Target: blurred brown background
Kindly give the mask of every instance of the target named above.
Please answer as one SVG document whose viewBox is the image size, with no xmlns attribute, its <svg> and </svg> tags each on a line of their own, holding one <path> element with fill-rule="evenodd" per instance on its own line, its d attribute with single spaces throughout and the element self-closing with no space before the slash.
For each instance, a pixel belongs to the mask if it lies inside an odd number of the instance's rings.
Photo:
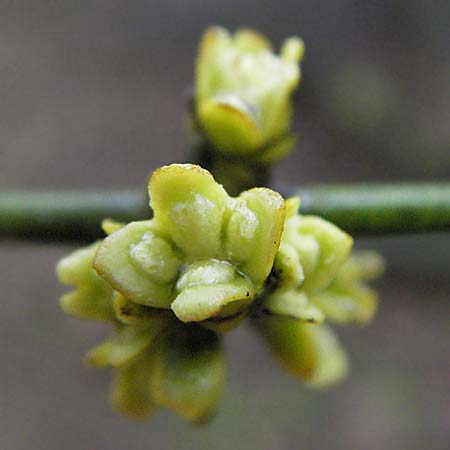
<svg viewBox="0 0 450 450">
<path fill-rule="evenodd" d="M 277 44 L 288 35 L 299 35 L 307 42 L 302 85 L 297 97 L 296 127 L 300 134 L 298 149 L 275 169 L 277 180 L 298 183 L 375 180 L 437 180 L 450 178 L 450 4 L 447 0 L 337 1 L 198 1 L 105 1 L 0 0 L 0 188 L 103 188 L 142 185 L 151 171 L 162 164 L 185 160 L 189 148 L 182 125 L 186 88 L 191 82 L 196 44 L 205 26 L 215 23 L 234 29 L 245 24 L 261 30 Z M 321 449 L 446 449 L 450 447 L 450 361 L 449 354 L 450 240 L 448 234 L 359 240 L 359 246 L 380 248 L 388 260 L 389 272 L 379 284 L 382 299 L 379 315 L 369 328 L 339 330 L 352 358 L 352 374 L 346 382 L 332 390 L 313 393 L 280 371 L 251 330 L 243 328 L 226 336 L 229 365 L 228 390 L 218 416 L 208 428 L 197 431 L 165 411 L 148 423 L 136 424 L 115 415 L 105 403 L 109 373 L 83 369 L 80 359 L 85 351 L 107 333 L 106 328 L 64 317 L 56 302 L 63 289 L 54 278 L 54 264 L 70 247 L 0 242 L 0 283 L 3 291 L 0 306 L 0 448 L 45 450 L 98 449 Z"/>
</svg>

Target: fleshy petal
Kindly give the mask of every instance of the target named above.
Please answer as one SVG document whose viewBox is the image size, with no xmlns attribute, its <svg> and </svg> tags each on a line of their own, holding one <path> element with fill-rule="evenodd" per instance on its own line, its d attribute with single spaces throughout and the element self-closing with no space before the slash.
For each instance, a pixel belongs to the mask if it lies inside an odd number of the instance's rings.
<svg viewBox="0 0 450 450">
<path fill-rule="evenodd" d="M 377 308 L 377 293 L 373 289 L 360 285 L 354 285 L 344 288 L 330 288 L 322 292 L 311 295 L 311 302 L 322 310 L 328 320 L 340 324 L 354 323 L 363 325 L 371 321 L 375 315 Z"/>
<path fill-rule="evenodd" d="M 132 417 L 136 419 L 144 419 L 152 415 L 158 408 L 153 398 L 152 393 L 151 380 L 153 376 L 154 357 L 149 352 L 145 352 L 130 362 L 113 370 L 113 377 L 111 385 L 110 398 L 110 402 L 113 408 L 118 412 Z"/>
<path fill-rule="evenodd" d="M 294 288 L 300 286 L 305 277 L 302 265 L 300 263 L 299 256 L 293 247 L 282 242 L 275 258 L 273 269 L 278 281 L 278 288 L 284 289 L 289 288 Z"/>
<path fill-rule="evenodd" d="M 347 358 L 332 330 L 324 325 L 305 324 L 304 322 L 286 319 L 267 318 L 259 321 L 260 330 L 265 337 L 272 352 L 278 358 L 285 369 L 293 375 L 301 378 L 313 387 L 325 387 L 337 383 L 346 375 L 348 368 Z"/>
<path fill-rule="evenodd" d="M 251 278 L 256 285 L 262 284 L 269 274 L 277 251 L 279 247 L 285 219 L 285 206 L 283 198 L 277 193 L 266 188 L 255 188 L 241 194 L 234 204 L 226 230 L 225 241 L 226 253 L 231 260 L 237 263 L 240 270 Z"/>
<path fill-rule="evenodd" d="M 152 175 L 149 185 L 150 204 L 154 211 L 155 220 L 168 232 L 176 245 L 183 253 L 191 258 L 216 257 L 220 254 L 222 219 L 228 197 L 222 186 L 217 183 L 209 172 L 196 165 L 186 164 L 174 164 L 159 169 Z"/>
<path fill-rule="evenodd" d="M 111 338 L 106 340 L 89 351 L 85 358 L 85 363 L 90 366 L 95 367 L 101 367 L 110 366 L 117 367 L 129 362 L 151 345 L 151 343 L 154 339 L 163 329 L 167 325 L 166 321 L 159 319 L 155 319 L 143 326 L 128 326 L 121 329 Z"/>
<path fill-rule="evenodd" d="M 265 36 L 258 32 L 252 29 L 245 28 L 241 28 L 234 34 L 233 39 L 233 43 L 241 50 L 247 52 L 257 52 L 263 50 L 271 50 L 272 46 Z"/>
<path fill-rule="evenodd" d="M 143 325 L 157 318 L 163 318 L 169 313 L 165 309 L 149 307 L 136 303 L 117 292 L 115 292 L 113 300 L 113 306 L 117 319 L 122 323 L 128 325 Z"/>
<path fill-rule="evenodd" d="M 167 272 L 171 278 L 176 276 L 180 262 L 176 253 L 164 239 L 159 237 L 154 221 L 143 221 L 141 222 L 133 222 L 116 231 L 106 238 L 98 249 L 94 261 L 94 267 L 97 271 L 113 288 L 134 301 L 145 305 L 164 308 L 168 308 L 173 297 L 172 287 L 168 281 Z"/>
<path fill-rule="evenodd" d="M 125 223 L 115 221 L 115 220 L 108 218 L 107 218 L 103 220 L 101 225 L 103 230 L 105 234 L 109 235 L 125 226 Z"/>
<path fill-rule="evenodd" d="M 57 274 L 60 281 L 65 284 L 76 287 L 76 290 L 70 292 L 62 296 L 60 300 L 60 304 L 65 313 L 78 318 L 105 321 L 115 321 L 114 312 L 112 304 L 113 289 L 100 277 L 96 273 L 92 266 L 95 253 L 100 243 L 95 243 L 87 247 L 76 251 L 61 260 L 57 266 Z"/>
<path fill-rule="evenodd" d="M 160 345 L 156 358 L 154 373 L 152 378 L 153 396 L 158 403 L 174 411 L 186 419 L 198 424 L 202 424 L 210 418 L 217 408 L 223 389 L 225 374 L 225 364 L 223 352 L 220 341 L 215 333 L 197 326 L 185 326 L 173 330 L 165 336 Z"/>
<path fill-rule="evenodd" d="M 232 39 L 228 32 L 223 27 L 215 26 L 207 29 L 202 38 L 200 44 L 196 64 L 196 95 L 197 99 L 202 100 L 206 99 L 212 95 L 218 89 L 220 89 L 222 79 L 222 75 L 218 69 L 217 61 L 221 54 L 232 45 Z"/>
<path fill-rule="evenodd" d="M 212 97 L 211 99 L 202 103 L 198 109 L 198 116 L 203 130 L 208 138 L 221 153 L 233 155 L 250 154 L 257 150 L 262 144 L 262 137 L 260 124 L 257 115 L 250 105 L 240 98 L 232 95 L 222 95 Z"/>
<path fill-rule="evenodd" d="M 291 241 L 300 255 L 300 263 L 302 264 L 305 274 L 305 279 L 302 285 L 302 289 L 309 291 L 316 291 L 326 288 L 336 276 L 339 270 L 348 257 L 353 243 L 352 238 L 333 224 L 318 217 L 312 216 L 299 216 L 289 219 L 287 224 L 288 232 L 291 236 L 296 234 Z M 318 244 L 314 248 L 311 238 Z"/>
<path fill-rule="evenodd" d="M 224 315 L 234 315 L 236 311 L 241 309 L 244 305 L 253 300 L 254 296 L 254 292 L 250 283 L 243 278 L 228 283 L 209 286 L 199 286 L 186 289 L 181 292 L 173 302 L 171 307 L 177 317 L 183 322 L 202 321 L 219 315 L 225 306 L 231 305 L 235 305 L 235 311 L 231 310 L 226 311 Z"/>
<path fill-rule="evenodd" d="M 322 323 L 324 319 L 324 315 L 320 310 L 310 303 L 305 293 L 295 290 L 288 290 L 286 291 L 278 290 L 273 293 L 263 302 L 262 307 L 264 312 L 270 315 L 293 319 L 315 324 Z"/>
</svg>

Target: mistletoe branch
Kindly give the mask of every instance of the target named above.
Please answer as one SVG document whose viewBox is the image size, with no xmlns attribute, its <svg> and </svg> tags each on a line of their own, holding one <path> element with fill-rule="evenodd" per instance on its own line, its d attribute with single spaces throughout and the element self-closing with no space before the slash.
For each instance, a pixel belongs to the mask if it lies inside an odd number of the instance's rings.
<svg viewBox="0 0 450 450">
<path fill-rule="evenodd" d="M 436 182 L 435 183 L 326 185 L 311 187 L 298 187 L 283 185 L 275 187 L 286 197 L 300 195 L 302 201 L 301 213 L 318 215 L 332 222 L 353 235 L 376 235 L 396 233 L 406 233 L 450 231 L 450 182 Z M 148 199 L 141 190 L 87 191 L 6 191 L 0 192 L 0 239 L 29 239 L 39 241 L 67 241 L 84 242 L 104 236 L 99 224 L 106 217 L 126 222 L 148 218 Z"/>
</svg>

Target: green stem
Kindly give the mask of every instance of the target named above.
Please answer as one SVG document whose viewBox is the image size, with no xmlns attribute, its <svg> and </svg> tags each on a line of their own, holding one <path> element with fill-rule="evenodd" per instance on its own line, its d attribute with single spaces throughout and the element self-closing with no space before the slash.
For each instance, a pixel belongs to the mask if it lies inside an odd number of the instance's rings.
<svg viewBox="0 0 450 450">
<path fill-rule="evenodd" d="M 375 235 L 397 233 L 409 233 L 443 231 L 450 231 L 450 183 L 446 182 L 436 183 L 406 183 L 346 185 L 326 185 L 309 188 L 292 189 L 289 185 L 286 189 L 281 188 L 280 192 L 286 196 L 299 195 L 302 201 L 301 210 L 304 214 L 316 214 L 329 220 L 353 235 Z"/>
<path fill-rule="evenodd" d="M 46 241 L 73 241 L 80 242 L 91 241 L 104 236 L 100 226 L 103 218 L 113 218 L 119 221 L 141 220 L 152 215 L 143 191 L 131 190 L 103 192 L 99 191 L 37 191 L 20 191 L 0 192 L 0 238 L 27 239 Z"/>
<path fill-rule="evenodd" d="M 305 214 L 316 214 L 329 220 L 354 235 L 365 235 L 443 231 L 450 231 L 450 183 L 428 183 L 319 186 L 307 188 L 282 187 L 278 190 L 285 196 L 300 195 L 302 199 L 301 212 Z M 91 241 L 104 235 L 99 226 L 103 218 L 108 217 L 121 221 L 141 220 L 151 216 L 147 199 L 141 191 L 129 190 L 103 192 L 89 191 L 27 192 L 0 192 L 0 239 L 31 239 L 43 241 Z"/>
</svg>

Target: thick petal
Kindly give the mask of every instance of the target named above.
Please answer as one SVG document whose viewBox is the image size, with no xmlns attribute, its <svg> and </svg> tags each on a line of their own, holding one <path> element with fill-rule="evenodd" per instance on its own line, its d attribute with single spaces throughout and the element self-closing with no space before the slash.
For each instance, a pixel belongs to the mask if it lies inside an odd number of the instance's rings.
<svg viewBox="0 0 450 450">
<path fill-rule="evenodd" d="M 197 321 L 202 321 L 210 319 L 216 319 L 212 322 L 205 324 L 206 327 L 223 331 L 230 329 L 239 323 L 238 317 L 245 306 L 253 300 L 256 293 L 252 282 L 237 271 L 233 265 L 226 261 L 210 260 L 201 260 L 187 266 L 179 278 L 177 284 L 178 297 L 172 304 L 172 308 L 178 318 L 184 322 Z"/>
<path fill-rule="evenodd" d="M 160 319 L 154 319 L 143 326 L 126 326 L 121 329 L 111 338 L 106 340 L 89 351 L 85 358 L 85 362 L 88 366 L 97 367 L 101 367 L 110 366 L 117 367 L 129 362 L 149 347 L 154 339 L 164 328 L 168 323 L 164 320 Z"/>
<path fill-rule="evenodd" d="M 328 320 L 341 324 L 354 323 L 361 325 L 365 324 L 372 320 L 377 310 L 378 297 L 377 292 L 366 285 L 365 282 L 379 277 L 384 270 L 384 261 L 382 257 L 375 252 L 367 251 L 354 254 L 353 253 L 341 268 L 330 286 L 324 291 L 316 292 L 311 295 L 311 301 L 324 312 Z"/>
<path fill-rule="evenodd" d="M 278 281 L 278 288 L 284 289 L 289 288 L 294 288 L 300 286 L 304 279 L 305 278 L 302 265 L 300 263 L 299 256 L 293 247 L 282 242 L 275 258 L 273 269 Z"/>
<path fill-rule="evenodd" d="M 264 35 L 252 29 L 242 28 L 237 31 L 234 35 L 233 40 L 234 45 L 242 51 L 247 52 L 257 52 L 263 50 L 271 50 L 272 48 L 270 42 L 266 39 Z"/>
<path fill-rule="evenodd" d="M 117 292 L 114 293 L 113 303 L 114 311 L 117 319 L 122 323 L 128 325 L 143 325 L 157 318 L 165 318 L 169 313 L 167 309 L 149 307 L 136 303 Z"/>
<path fill-rule="evenodd" d="M 112 289 L 106 287 L 103 289 L 82 289 L 80 288 L 63 295 L 60 299 L 60 305 L 65 314 L 81 319 L 95 320 L 100 321 L 114 321 L 115 319 L 114 311 L 112 307 Z"/>
<path fill-rule="evenodd" d="M 215 333 L 198 326 L 185 326 L 174 329 L 164 337 L 158 348 L 154 373 L 152 379 L 153 395 L 156 401 L 196 424 L 201 424 L 208 420 L 215 411 L 222 394 L 225 376 L 225 361 L 220 341 Z"/>
<path fill-rule="evenodd" d="M 199 46 L 198 56 L 196 62 L 196 98 L 200 101 L 207 99 L 209 97 L 221 87 L 222 77 L 219 68 L 218 61 L 221 55 L 225 51 L 232 45 L 232 39 L 228 32 L 222 27 L 215 26 L 207 29 L 203 36 Z"/>
<path fill-rule="evenodd" d="M 288 62 L 299 63 L 303 58 L 305 50 L 304 42 L 300 39 L 296 37 L 292 37 L 287 39 L 283 42 L 280 54 L 282 60 Z"/>
<path fill-rule="evenodd" d="M 57 266 L 57 274 L 60 281 L 65 284 L 76 287 L 76 290 L 70 292 L 62 296 L 60 300 L 60 304 L 65 313 L 78 318 L 105 321 L 113 321 L 115 317 L 112 302 L 113 290 L 102 278 L 98 276 L 92 266 L 95 253 L 100 243 L 96 243 L 85 248 L 78 250 L 61 260 Z"/>
<path fill-rule="evenodd" d="M 292 93 L 299 84 L 301 75 L 299 64 L 303 56 L 304 50 L 304 44 L 299 38 L 290 38 L 285 41 L 281 50 L 281 54 L 279 59 L 275 59 L 272 63 L 272 77 L 267 76 L 267 80 L 264 86 L 264 96 L 261 103 L 262 116 L 262 120 L 264 124 L 264 136 L 265 140 L 277 138 L 286 134 L 290 126 L 292 119 L 292 106 L 291 99 Z"/>
<path fill-rule="evenodd" d="M 298 214 L 301 202 L 300 197 L 296 196 L 289 198 L 285 200 L 286 210 L 286 219 L 288 219 L 297 215 Z"/>
<path fill-rule="evenodd" d="M 260 124 L 255 109 L 241 98 L 235 95 L 218 95 L 200 104 L 197 111 L 202 130 L 213 144 L 216 149 L 222 153 L 233 155 L 251 154 L 257 150 L 262 144 L 262 137 Z"/>
<path fill-rule="evenodd" d="M 316 355 L 316 368 L 308 383 L 311 387 L 315 387 L 319 388 L 331 386 L 343 380 L 348 372 L 348 359 L 346 354 L 333 330 L 325 325 L 321 325 L 314 329 L 310 329 L 311 339 L 314 344 Z"/>
<path fill-rule="evenodd" d="M 176 245 L 188 258 L 215 257 L 219 256 L 221 239 L 222 220 L 228 197 L 222 186 L 217 183 L 209 172 L 196 165 L 186 164 L 175 164 L 158 169 L 152 176 L 149 185 L 150 204 L 154 211 L 155 219 L 161 227 L 167 231 Z"/>
<path fill-rule="evenodd" d="M 340 324 L 354 323 L 363 325 L 371 321 L 375 315 L 377 308 L 377 295 L 376 291 L 362 285 L 356 284 L 345 287 L 331 287 L 322 292 L 311 295 L 311 302 L 319 308 L 325 315 L 327 320 Z"/>
<path fill-rule="evenodd" d="M 86 247 L 77 250 L 60 260 L 57 265 L 56 270 L 60 282 L 66 285 L 73 286 L 81 286 L 85 287 L 93 285 L 102 285 L 103 283 L 102 279 L 96 274 L 92 266 L 94 257 L 100 242 L 97 242 Z"/>
<path fill-rule="evenodd" d="M 324 314 L 308 300 L 308 298 L 304 292 L 292 289 L 290 290 L 277 290 L 267 297 L 267 298 L 262 305 L 262 310 L 267 314 L 316 324 L 324 322 Z"/>
<path fill-rule="evenodd" d="M 130 362 L 113 370 L 113 377 L 111 385 L 110 398 L 110 402 L 113 408 L 118 412 L 132 417 L 136 419 L 144 419 L 154 413 L 158 407 L 153 399 L 152 392 L 151 381 L 153 374 L 154 358 L 150 352 L 145 352 Z"/>
<path fill-rule="evenodd" d="M 177 282 L 177 290 L 181 291 L 185 289 L 198 286 L 202 286 L 220 284 L 231 282 L 237 277 L 236 269 L 232 264 L 226 261 L 221 261 L 214 259 L 207 259 L 203 260 L 200 260 L 186 266 L 180 275 Z"/>
<path fill-rule="evenodd" d="M 168 280 L 174 278 L 177 274 L 180 261 L 176 253 L 165 239 L 158 236 L 159 231 L 153 221 L 133 222 L 116 231 L 106 238 L 98 249 L 94 261 L 94 267 L 97 271 L 113 288 L 134 301 L 145 305 L 164 308 L 169 306 L 173 296 L 172 287 Z"/>
<path fill-rule="evenodd" d="M 262 333 L 266 339 L 271 350 L 288 372 L 301 378 L 312 386 L 321 387 L 334 384 L 342 379 L 347 374 L 347 358 L 337 339 L 332 331 L 324 325 L 318 325 L 306 324 L 301 321 L 277 318 L 266 318 L 257 320 Z"/>
<path fill-rule="evenodd" d="M 263 151 L 258 152 L 257 159 L 259 163 L 270 165 L 288 155 L 295 145 L 296 141 L 296 136 L 292 134 L 288 134 L 283 137 L 278 139 L 274 142 L 266 145 Z"/>
<path fill-rule="evenodd" d="M 107 218 L 103 220 L 101 225 L 103 230 L 105 234 L 109 235 L 125 226 L 125 223 L 115 221 L 115 220 L 108 218 Z"/>
<path fill-rule="evenodd" d="M 220 315 L 226 306 L 230 307 L 224 313 L 226 317 L 235 314 L 247 304 L 254 299 L 255 292 L 251 283 L 244 278 L 239 278 L 231 282 L 220 284 L 201 286 L 196 286 L 183 290 L 172 303 L 171 307 L 177 317 L 183 322 L 202 321 Z"/>
<path fill-rule="evenodd" d="M 290 219 L 289 227 L 294 229 L 298 236 L 293 243 L 300 255 L 300 260 L 305 272 L 305 280 L 302 285 L 302 289 L 309 291 L 318 291 L 327 287 L 336 276 L 341 267 L 347 259 L 351 249 L 353 242 L 352 238 L 347 234 L 334 225 L 318 217 L 312 216 L 298 216 Z M 312 254 L 311 237 L 316 241 L 318 248 Z"/>
<path fill-rule="evenodd" d="M 225 248 L 227 256 L 235 263 L 242 272 L 249 276 L 256 285 L 261 285 L 268 276 L 273 265 L 275 256 L 279 247 L 285 219 L 285 206 L 283 198 L 277 193 L 267 188 L 256 188 L 242 193 L 232 206 L 231 215 L 225 232 Z"/>
<path fill-rule="evenodd" d="M 241 324 L 248 314 L 248 309 L 244 307 L 246 305 L 243 301 L 239 306 L 238 302 L 234 302 L 237 304 L 231 303 L 224 307 L 219 315 L 200 322 L 200 325 L 208 329 L 218 333 L 225 333 L 235 328 Z M 238 309 L 236 312 L 230 312 L 226 311 L 228 306 Z"/>
<path fill-rule="evenodd" d="M 371 281 L 375 280 L 381 276 L 385 270 L 385 262 L 382 256 L 375 251 L 361 251 L 352 253 L 340 270 L 334 283 L 341 285 L 347 285 L 350 283 L 361 281 Z"/>
</svg>

